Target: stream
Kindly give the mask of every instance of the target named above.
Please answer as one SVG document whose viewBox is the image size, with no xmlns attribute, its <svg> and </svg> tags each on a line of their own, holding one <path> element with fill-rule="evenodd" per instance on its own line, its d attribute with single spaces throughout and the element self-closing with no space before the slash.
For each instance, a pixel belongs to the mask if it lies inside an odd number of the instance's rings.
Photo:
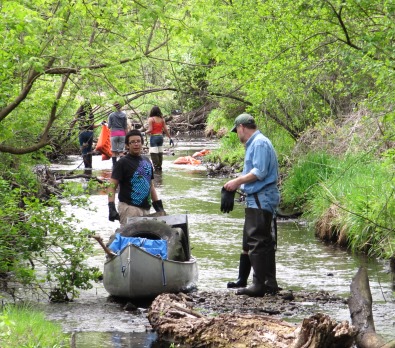
<svg viewBox="0 0 395 348">
<path fill-rule="evenodd" d="M 220 292 L 231 291 L 226 288 L 226 282 L 236 279 L 238 272 L 238 261 L 241 248 L 244 207 L 241 203 L 235 203 L 235 208 L 230 214 L 220 213 L 220 191 L 227 178 L 207 178 L 205 165 L 177 165 L 172 162 L 180 156 L 191 155 L 195 152 L 204 149 L 213 149 L 218 145 L 213 140 L 185 138 L 177 141 L 175 148 L 169 149 L 164 158 L 163 173 L 154 177 L 158 193 L 168 214 L 188 214 L 192 254 L 198 259 L 199 273 L 198 291 L 213 291 Z M 367 266 L 373 301 L 373 312 L 376 332 L 388 340 L 395 339 L 395 301 L 392 275 L 388 263 L 352 253 L 320 242 L 302 221 L 288 221 L 278 222 L 277 279 L 279 284 L 283 289 L 303 290 L 322 290 L 347 298 L 349 294 L 351 280 L 361 265 Z M 50 320 L 58 321 L 66 332 L 73 334 L 73 345 L 78 348 L 133 347 L 165 347 L 157 339 L 146 317 L 147 305 L 142 305 L 134 312 L 126 311 L 121 304 L 110 297 L 101 283 L 95 283 L 92 289 L 80 292 L 80 297 L 69 303 L 41 303 L 42 308 Z M 104 191 L 90 196 L 92 210 L 88 212 L 77 207 L 65 207 L 81 221 L 81 227 L 86 227 L 98 234 L 106 241 L 119 225 L 119 221 L 113 222 L 108 221 L 107 197 Z M 93 156 L 93 175 L 102 178 L 109 178 L 111 174 L 112 161 L 102 161 L 100 156 Z M 72 156 L 65 163 L 53 165 L 53 170 L 83 172 L 82 157 Z M 325 313 L 340 321 L 345 320 L 351 321 L 348 306 L 338 306 L 325 307 Z M 105 255 L 99 244 L 92 240 L 95 245 L 94 254 L 88 260 L 89 264 L 103 269 Z M 292 318 L 291 321 L 300 322 L 302 318 Z"/>
</svg>

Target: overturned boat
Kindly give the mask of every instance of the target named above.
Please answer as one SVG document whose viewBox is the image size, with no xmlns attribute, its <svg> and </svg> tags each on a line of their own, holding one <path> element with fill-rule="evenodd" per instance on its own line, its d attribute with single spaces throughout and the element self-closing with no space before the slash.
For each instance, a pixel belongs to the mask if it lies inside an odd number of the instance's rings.
<svg viewBox="0 0 395 348">
<path fill-rule="evenodd" d="M 107 292 L 114 296 L 128 298 L 153 298 L 162 293 L 169 293 L 188 292 L 196 288 L 198 277 L 198 268 L 196 260 L 191 254 L 187 216 L 182 214 L 157 217 L 137 217 L 129 218 L 127 225 L 120 229 L 116 233 L 110 240 L 108 246 L 112 254 L 107 260 L 104 265 L 103 283 Z"/>
</svg>

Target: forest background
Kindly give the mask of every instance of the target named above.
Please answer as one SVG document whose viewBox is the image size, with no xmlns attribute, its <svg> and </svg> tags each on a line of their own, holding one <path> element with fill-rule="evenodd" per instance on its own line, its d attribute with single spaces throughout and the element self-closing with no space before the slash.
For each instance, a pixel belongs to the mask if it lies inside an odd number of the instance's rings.
<svg viewBox="0 0 395 348">
<path fill-rule="evenodd" d="M 73 146 L 78 149 L 78 128 L 73 126 L 78 107 L 88 101 L 94 108 L 96 121 L 100 123 L 116 101 L 137 113 L 145 115 L 152 105 L 159 105 L 167 116 L 175 109 L 187 113 L 199 109 L 208 109 L 207 130 L 222 136 L 220 149 L 211 155 L 210 161 L 241 164 L 244 150 L 236 136 L 228 133 L 236 115 L 246 111 L 255 116 L 261 129 L 272 141 L 279 156 L 281 171 L 282 210 L 301 210 L 321 237 L 375 257 L 393 259 L 395 254 L 394 135 L 395 1 L 361 0 L 348 1 L 274 0 L 259 1 L 181 0 L 132 1 L 128 0 L 60 0 L 10 1 L 0 2 L 0 126 L 0 246 L 1 289 L 12 293 L 11 283 L 18 282 L 33 291 L 42 291 L 52 298 L 56 292 L 64 298 L 74 297 L 80 289 L 90 288 L 99 270 L 87 267 L 84 261 L 91 251 L 90 230 L 75 230 L 73 217 L 67 217 L 62 208 L 63 202 L 84 205 L 83 188 L 65 184 L 61 193 L 46 195 L 37 174 L 38 165 L 47 164 L 56 152 Z M 36 274 L 38 264 L 47 270 L 43 279 Z"/>
</svg>

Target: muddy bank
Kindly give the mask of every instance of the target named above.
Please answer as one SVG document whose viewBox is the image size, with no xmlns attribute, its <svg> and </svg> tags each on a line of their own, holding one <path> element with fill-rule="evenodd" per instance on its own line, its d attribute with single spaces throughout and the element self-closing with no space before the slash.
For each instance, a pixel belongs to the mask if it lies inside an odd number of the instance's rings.
<svg viewBox="0 0 395 348">
<path fill-rule="evenodd" d="M 334 295 L 324 291 L 313 291 L 315 292 L 284 290 L 280 291 L 277 295 L 268 295 L 256 298 L 245 296 L 236 295 L 234 290 L 230 290 L 226 292 L 205 291 L 189 294 L 195 304 L 195 308 L 199 308 L 203 314 L 208 315 L 212 314 L 227 313 L 259 314 L 272 315 L 292 319 L 291 321 L 298 321 L 315 313 L 320 311 L 324 312 L 328 306 L 347 307 L 347 299 Z"/>
<path fill-rule="evenodd" d="M 196 310 L 207 316 L 225 313 L 259 314 L 270 315 L 292 322 L 298 323 L 303 319 L 317 312 L 325 313 L 329 307 L 333 306 L 337 308 L 347 308 L 347 299 L 322 291 L 300 291 L 282 290 L 276 295 L 269 295 L 259 298 L 236 295 L 234 290 L 225 290 L 223 291 L 197 291 L 186 294 L 193 303 Z M 92 331 L 107 332 L 111 331 L 124 332 L 148 332 L 152 330 L 147 318 L 147 311 L 153 300 L 129 300 L 109 296 L 73 303 L 56 303 L 44 306 L 48 318 L 61 321 L 66 332 L 83 331 Z M 117 318 L 116 323 L 113 318 Z"/>
</svg>

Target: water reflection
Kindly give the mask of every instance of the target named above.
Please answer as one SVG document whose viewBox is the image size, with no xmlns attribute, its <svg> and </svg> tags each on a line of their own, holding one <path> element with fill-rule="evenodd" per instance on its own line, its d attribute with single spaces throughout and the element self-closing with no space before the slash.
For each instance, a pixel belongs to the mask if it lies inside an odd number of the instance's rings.
<svg viewBox="0 0 395 348">
<path fill-rule="evenodd" d="M 168 214 L 188 213 L 192 253 L 198 259 L 199 269 L 199 290 L 228 291 L 225 284 L 230 280 L 235 280 L 238 273 L 238 263 L 241 244 L 244 208 L 242 204 L 236 204 L 233 212 L 224 215 L 219 211 L 220 189 L 227 178 L 207 178 L 204 166 L 178 165 L 172 164 L 175 158 L 191 154 L 203 148 L 214 148 L 216 144 L 191 141 L 187 143 L 179 142 L 174 151 L 174 157 L 170 152 L 164 159 L 163 172 L 155 178 L 158 192 Z M 351 281 L 361 264 L 368 268 L 371 289 L 374 303 L 373 308 L 376 331 L 387 338 L 395 338 L 394 330 L 395 312 L 391 277 L 388 264 L 360 256 L 356 256 L 332 246 L 326 245 L 315 239 L 313 231 L 308 230 L 303 224 L 292 222 L 279 222 L 278 234 L 277 269 L 279 285 L 286 289 L 324 290 L 347 298 Z M 70 306 L 59 305 L 48 311 L 51 318 L 60 319 L 67 332 L 77 331 L 76 340 L 77 348 L 98 347 L 155 347 L 156 336 L 148 330 L 149 324 L 146 319 L 138 320 L 129 314 L 119 310 L 119 306 L 108 305 L 108 295 L 101 284 L 96 284 L 92 290 L 84 291 L 73 306 L 78 307 L 90 304 L 89 310 L 71 311 Z M 83 221 L 79 224 L 94 231 L 106 239 L 119 226 L 119 222 L 109 222 L 106 193 L 102 192 L 91 196 L 91 207 L 95 209 L 89 213 L 75 208 L 69 210 Z M 107 179 L 111 173 L 111 161 L 101 161 L 101 156 L 93 156 L 93 175 Z M 325 311 L 338 320 L 350 320 L 348 308 L 345 304 L 342 308 L 327 307 Z M 97 244 L 94 255 L 88 260 L 90 264 L 103 268 L 104 253 Z M 57 165 L 56 169 L 69 171 L 78 166 L 80 159 L 76 156 L 72 162 L 62 165 Z M 299 322 L 301 317 L 292 319 Z"/>
<path fill-rule="evenodd" d="M 115 332 L 104 332 L 100 333 L 86 332 L 78 333 L 75 337 L 75 347 L 89 347 L 112 348 L 144 348 L 148 347 L 153 348 L 168 348 L 170 344 L 163 342 L 157 342 L 157 336 L 154 332 L 142 333 L 137 333 L 133 332 L 129 333 Z"/>
</svg>

